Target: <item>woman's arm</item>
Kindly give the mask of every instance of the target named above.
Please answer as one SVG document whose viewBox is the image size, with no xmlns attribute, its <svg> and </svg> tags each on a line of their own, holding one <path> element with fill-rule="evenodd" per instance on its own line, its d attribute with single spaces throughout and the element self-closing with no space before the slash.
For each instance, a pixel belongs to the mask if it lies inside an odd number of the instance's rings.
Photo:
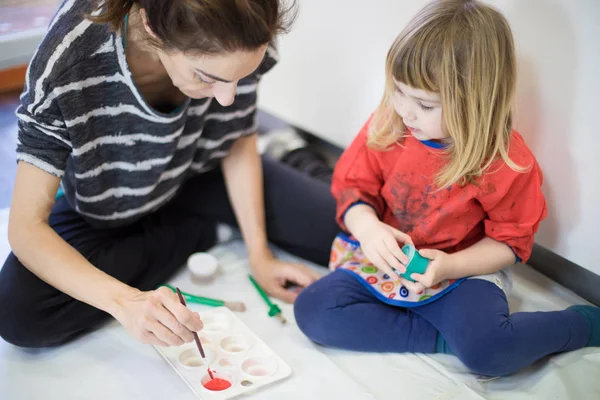
<svg viewBox="0 0 600 400">
<path fill-rule="evenodd" d="M 14 192 L 10 211 L 9 230 L 9 241 L 15 255 L 28 269 L 45 282 L 76 299 L 112 314 L 117 307 L 117 299 L 132 291 L 133 289 L 92 266 L 84 257 L 62 239 L 48 224 L 48 220 L 60 179 L 26 163 L 20 161 L 18 165 Z"/>
<path fill-rule="evenodd" d="M 229 154 L 222 162 L 222 167 L 227 189 L 236 217 L 249 252 L 251 266 L 256 278 L 268 293 L 285 301 L 292 302 L 298 294 L 284 288 L 285 282 L 290 281 L 304 288 L 321 276 L 303 265 L 285 263 L 275 259 L 268 246 L 265 218 L 262 165 L 260 157 L 257 150 L 256 135 L 250 135 L 238 139 L 234 144 Z"/>
<path fill-rule="evenodd" d="M 247 246 L 251 263 L 255 264 L 267 257 L 273 257 L 268 247 L 268 241 L 266 233 L 263 186 L 262 163 L 256 147 L 256 134 L 239 138 L 234 144 L 229 154 L 222 162 L 222 167 L 228 193 L 245 242 Z"/>
<path fill-rule="evenodd" d="M 142 292 L 119 281 L 90 264 L 81 254 L 67 243 L 49 226 L 48 219 L 54 203 L 59 182 L 58 178 L 25 162 L 19 162 L 10 213 L 9 226 L 9 239 L 13 252 L 22 264 L 38 277 L 52 286 L 72 297 L 111 314 L 125 326 L 133 336 L 144 342 L 162 345 L 176 345 L 193 340 L 192 332 L 201 329 L 202 325 L 197 314 L 180 305 L 176 295 L 167 289 L 150 292 Z"/>
</svg>

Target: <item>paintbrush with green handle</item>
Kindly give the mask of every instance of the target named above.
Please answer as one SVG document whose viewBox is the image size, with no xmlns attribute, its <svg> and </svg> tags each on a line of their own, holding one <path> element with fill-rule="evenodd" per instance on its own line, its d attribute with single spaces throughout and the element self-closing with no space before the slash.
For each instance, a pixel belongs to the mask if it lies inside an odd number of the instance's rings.
<svg viewBox="0 0 600 400">
<path fill-rule="evenodd" d="M 269 297 L 266 293 L 259 285 L 253 277 L 249 274 L 248 276 L 251 282 L 259 294 L 267 304 L 269 306 L 269 310 L 268 315 L 271 317 L 275 316 L 282 324 L 286 324 L 286 320 L 281 313 L 281 309 L 275 304 L 271 301 Z"/>
<path fill-rule="evenodd" d="M 185 292 L 181 292 L 182 295 L 187 302 L 206 305 L 215 307 L 224 306 L 228 308 L 233 311 L 244 312 L 246 309 L 244 302 L 231 302 L 199 296 L 191 294 Z M 165 284 L 162 285 L 170 289 L 177 294 L 177 289 L 171 285 Z"/>
</svg>

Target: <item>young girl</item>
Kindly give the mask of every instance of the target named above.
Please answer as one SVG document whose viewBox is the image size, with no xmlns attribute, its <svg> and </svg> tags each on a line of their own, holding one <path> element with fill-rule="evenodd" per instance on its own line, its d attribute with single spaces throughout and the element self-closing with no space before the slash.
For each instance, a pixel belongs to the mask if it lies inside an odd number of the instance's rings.
<svg viewBox="0 0 600 400">
<path fill-rule="evenodd" d="M 520 135 L 512 129 L 512 108 L 515 92 L 516 68 L 512 35 L 508 23 L 498 11 L 475 0 L 439 0 L 424 7 L 397 38 L 388 53 L 386 65 L 386 90 L 381 104 L 340 159 L 334 173 L 332 190 L 336 199 L 338 223 L 354 237 L 340 235 L 334 243 L 331 258 L 332 273 L 302 291 L 294 306 L 298 326 L 310 339 L 322 345 L 362 351 L 389 352 L 454 353 L 475 373 L 494 376 L 512 373 L 547 355 L 600 344 L 600 309 L 581 305 L 557 312 L 509 313 L 507 297 L 511 282 L 506 266 L 529 259 L 537 228 L 548 212 L 541 190 L 542 176 L 538 163 Z M 397 276 L 406 272 L 407 257 L 397 242 L 413 244 L 428 261 L 426 272 Z"/>
</svg>

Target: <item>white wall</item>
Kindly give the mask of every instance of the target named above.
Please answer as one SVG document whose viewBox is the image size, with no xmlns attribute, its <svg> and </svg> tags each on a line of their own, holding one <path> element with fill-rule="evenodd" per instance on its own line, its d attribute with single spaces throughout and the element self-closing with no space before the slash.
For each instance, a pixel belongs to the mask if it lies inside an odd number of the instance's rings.
<svg viewBox="0 0 600 400">
<path fill-rule="evenodd" d="M 496 0 L 491 2 L 504 12 L 513 28 L 519 60 L 518 112 L 516 127 L 524 135 L 537 157 L 545 173 L 544 191 L 550 208 L 548 217 L 542 224 L 536 240 L 542 245 L 600 275 L 600 213 L 598 204 L 600 199 L 600 134 L 597 123 L 600 112 L 600 0 Z M 260 104 L 263 109 L 289 122 L 342 146 L 346 146 L 378 103 L 382 93 L 385 55 L 394 38 L 420 7 L 428 2 L 423 0 L 372 0 L 368 2 L 355 0 L 336 1 L 300 0 L 300 16 L 291 33 L 282 38 L 280 45 L 281 61 L 264 79 L 261 87 Z"/>
<path fill-rule="evenodd" d="M 45 35 L 46 28 L 38 28 L 27 31 L 0 35 L 0 70 L 26 64 L 30 61 L 38 45 Z"/>
</svg>

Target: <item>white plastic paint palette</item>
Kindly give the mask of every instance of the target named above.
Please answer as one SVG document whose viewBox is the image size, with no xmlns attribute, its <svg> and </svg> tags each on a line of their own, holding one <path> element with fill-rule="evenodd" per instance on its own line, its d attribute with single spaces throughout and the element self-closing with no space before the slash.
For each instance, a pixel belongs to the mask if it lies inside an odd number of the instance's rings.
<svg viewBox="0 0 600 400">
<path fill-rule="evenodd" d="M 207 372 L 207 366 L 201 357 L 194 342 L 177 347 L 155 347 L 162 356 L 175 370 L 199 398 L 207 400 L 217 399 L 221 400 L 230 398 L 256 390 L 269 384 L 287 378 L 291 373 L 291 369 L 280 357 L 263 342 L 227 308 L 219 307 L 209 311 L 200 313 L 204 326 L 203 330 L 198 333 L 209 365 L 215 377 L 228 380 L 232 384 L 230 388 L 222 391 L 212 391 L 204 387 L 203 383 L 207 382 L 210 378 Z"/>
</svg>

